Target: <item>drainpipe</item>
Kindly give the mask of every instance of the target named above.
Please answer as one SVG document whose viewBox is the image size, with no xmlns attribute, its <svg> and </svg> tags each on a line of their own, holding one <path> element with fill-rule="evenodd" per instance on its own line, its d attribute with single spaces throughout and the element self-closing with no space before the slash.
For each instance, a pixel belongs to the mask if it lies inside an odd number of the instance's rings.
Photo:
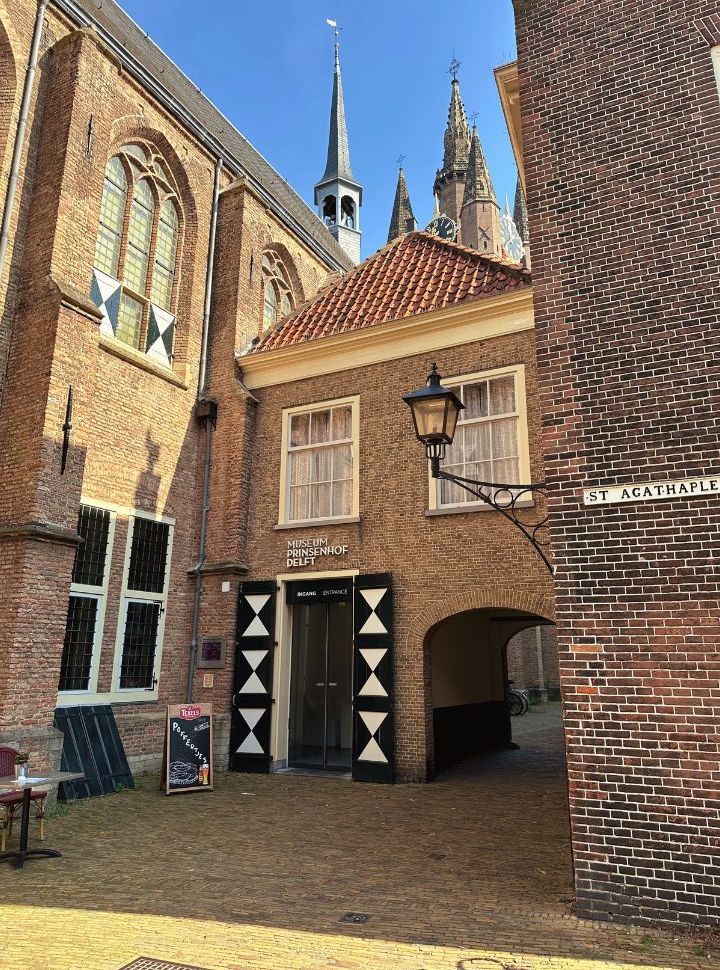
<svg viewBox="0 0 720 970">
<path fill-rule="evenodd" d="M 186 703 L 192 702 L 197 658 L 202 581 L 202 569 L 205 559 L 208 514 L 210 509 L 209 494 L 212 451 L 212 437 L 216 425 L 218 409 L 216 401 L 206 400 L 206 379 L 210 318 L 219 196 L 222 161 L 217 159 L 215 170 L 208 251 L 201 348 L 195 417 L 205 430 L 205 456 L 203 476 L 203 489 L 198 557 L 193 570 L 195 581 L 192 622 L 192 629 L 186 695 Z"/>
<path fill-rule="evenodd" d="M 198 401 L 205 400 L 207 359 L 212 288 L 212 281 L 213 277 L 219 196 L 222 162 L 219 158 L 216 162 L 213 190 L 213 198 L 211 215 L 209 245 L 207 262 L 205 295 L 198 386 Z"/>
<path fill-rule="evenodd" d="M 21 161 L 27 132 L 30 106 L 39 54 L 45 14 L 49 0 L 39 0 L 27 69 L 26 73 L 18 122 L 0 231 L 0 285 L 2 282 L 9 239 L 10 226 L 17 188 Z"/>
</svg>

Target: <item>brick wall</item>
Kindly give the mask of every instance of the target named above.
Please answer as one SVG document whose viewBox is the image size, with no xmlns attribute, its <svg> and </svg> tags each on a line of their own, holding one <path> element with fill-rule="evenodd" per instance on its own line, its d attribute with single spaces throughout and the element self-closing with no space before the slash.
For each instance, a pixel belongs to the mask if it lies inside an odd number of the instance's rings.
<svg viewBox="0 0 720 970">
<path fill-rule="evenodd" d="M 720 720 L 720 660 L 718 642 L 720 507 L 716 498 L 584 508 L 581 487 L 718 473 L 719 328 L 720 107 L 709 46 L 720 41 L 718 14 L 700 0 L 630 0 L 618 5 L 570 0 L 516 0 L 525 161 L 533 254 L 539 373 L 543 395 L 545 460 L 552 489 L 550 508 L 556 580 L 561 676 L 565 706 L 578 912 L 584 916 L 712 923 L 720 914 L 718 724 Z"/>
<path fill-rule="evenodd" d="M 176 522 L 157 701 L 114 705 L 131 762 L 140 765 L 160 761 L 164 704 L 184 699 L 189 658 L 194 567 L 198 553 L 198 528 L 205 438 L 193 414 L 197 390 L 215 159 L 134 81 L 90 30 L 75 31 L 51 5 L 47 13 L 6 269 L 0 296 L 0 384 L 8 363 L 0 421 L 0 573 L 7 594 L 0 603 L 0 737 L 14 738 L 21 727 L 44 761 L 58 757 L 53 721 L 80 501 L 114 506 L 117 518 L 98 674 L 100 702 L 109 695 L 121 608 L 121 586 L 131 509 L 164 516 Z M 176 190 L 181 223 L 173 304 L 177 323 L 172 370 L 152 363 L 143 354 L 99 333 L 100 316 L 89 299 L 105 164 L 114 151 L 136 140 L 161 154 Z M 216 260 L 216 272 L 208 391 L 220 399 L 222 415 L 214 460 L 212 501 L 218 524 L 208 546 L 209 561 L 233 560 L 228 574 L 237 588 L 237 563 L 245 544 L 242 498 L 247 488 L 249 460 L 242 456 L 245 403 L 235 377 L 234 351 L 259 332 L 262 318 L 262 250 L 272 244 L 287 265 L 296 302 L 302 302 L 326 278 L 327 268 L 250 194 L 239 191 L 240 208 L 221 207 L 217 234 L 224 247 Z M 15 0 L 11 18 L 0 2 L 0 99 L 0 158 L 6 173 L 36 9 L 33 0 Z M 205 632 L 232 631 L 236 597 L 222 595 L 223 569 L 205 578 Z M 69 385 L 76 398 L 67 471 L 60 475 L 62 432 Z M 226 702 L 225 694 L 206 691 L 204 699 Z M 243 469 L 239 482 L 228 472 L 236 466 Z M 220 188 L 227 189 L 232 178 L 224 171 Z"/>
</svg>

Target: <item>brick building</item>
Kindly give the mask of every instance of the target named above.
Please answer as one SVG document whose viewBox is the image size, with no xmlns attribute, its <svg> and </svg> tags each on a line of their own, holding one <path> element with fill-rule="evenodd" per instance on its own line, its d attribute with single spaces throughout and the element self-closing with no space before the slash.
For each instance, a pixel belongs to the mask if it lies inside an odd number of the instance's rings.
<svg viewBox="0 0 720 970">
<path fill-rule="evenodd" d="M 550 492 L 550 527 L 555 560 L 560 669 L 565 714 L 578 911 L 584 916 L 715 923 L 720 913 L 720 803 L 718 610 L 720 606 L 718 471 L 718 210 L 720 206 L 720 105 L 716 69 L 720 59 L 720 15 L 715 4 L 669 0 L 604 5 L 572 0 L 515 0 L 519 63 L 500 69 L 498 78 L 515 150 L 526 181 L 533 263 L 539 371 L 544 410 L 543 447 Z"/>
<path fill-rule="evenodd" d="M 347 269 L 351 261 L 313 212 L 179 70 L 114 3 L 16 0 L 8 7 L 0 2 L 0 153 L 4 208 L 0 246 L 0 379 L 0 545 L 0 740 L 23 746 L 37 765 L 57 761 L 62 737 L 53 726 L 56 706 L 112 705 L 132 767 L 157 762 L 162 748 L 163 705 L 186 697 L 196 591 L 228 588 L 222 607 L 229 612 L 246 559 L 244 489 L 249 468 L 241 460 L 246 411 L 233 351 L 313 294 L 329 273 Z M 212 450 L 211 500 L 224 516 L 201 530 L 205 457 Z M 214 434 L 204 400 L 210 387 L 220 413 L 218 428 L 234 427 L 235 439 Z M 227 744 L 227 713 L 217 725 Z"/>
<path fill-rule="evenodd" d="M 446 463 L 459 474 L 500 481 L 525 482 L 542 478 L 531 286 L 527 270 L 417 231 L 400 237 L 286 319 L 238 359 L 243 383 L 253 397 L 252 485 L 248 508 L 249 571 L 242 587 L 230 762 L 236 767 L 303 767 L 352 769 L 353 777 L 424 782 L 438 769 L 488 747 L 507 744 L 511 737 L 505 695 L 505 647 L 515 632 L 553 622 L 552 579 L 543 562 L 519 531 L 485 504 L 454 486 L 428 479 L 424 454 L 415 439 L 402 395 L 421 383 L 433 359 L 466 403 L 457 438 Z M 527 508 L 525 514 L 543 516 L 540 508 Z"/>
</svg>

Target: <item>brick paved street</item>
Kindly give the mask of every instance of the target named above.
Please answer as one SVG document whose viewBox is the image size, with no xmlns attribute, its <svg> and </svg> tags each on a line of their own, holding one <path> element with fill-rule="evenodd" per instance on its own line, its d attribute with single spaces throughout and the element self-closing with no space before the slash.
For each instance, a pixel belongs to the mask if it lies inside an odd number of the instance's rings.
<svg viewBox="0 0 720 970">
<path fill-rule="evenodd" d="M 568 834 L 558 709 L 515 720 L 521 750 L 480 759 L 427 786 L 376 787 L 317 777 L 228 775 L 219 779 L 216 792 L 166 798 L 148 783 L 140 790 L 78 803 L 48 823 L 47 844 L 64 851 L 63 859 L 31 862 L 23 871 L 0 868 L 0 966 L 14 970 L 115 970 L 141 955 L 189 963 L 211 970 L 265 970 L 339 968 L 346 970 L 483 970 L 555 968 L 687 968 L 720 966 L 720 954 L 709 955 L 698 937 L 580 922 L 569 914 L 571 890 Z M 338 922 L 347 911 L 370 914 L 370 922 L 361 926 Z"/>
</svg>

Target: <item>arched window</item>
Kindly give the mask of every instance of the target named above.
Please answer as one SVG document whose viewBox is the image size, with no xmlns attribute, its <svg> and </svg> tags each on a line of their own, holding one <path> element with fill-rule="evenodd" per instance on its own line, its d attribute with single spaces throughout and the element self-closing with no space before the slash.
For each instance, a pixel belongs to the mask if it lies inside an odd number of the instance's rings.
<svg viewBox="0 0 720 970">
<path fill-rule="evenodd" d="M 174 294 L 180 223 L 175 193 L 162 160 L 147 146 L 130 143 L 109 160 L 106 167 L 96 248 L 93 297 L 105 316 L 100 330 L 170 366 L 171 362 L 175 319 L 171 312 Z"/>
<path fill-rule="evenodd" d="M 263 256 L 262 262 L 264 287 L 263 330 L 266 331 L 274 326 L 278 320 L 289 314 L 293 309 L 292 293 L 287 273 L 280 259 L 271 251 L 267 251 Z"/>
<path fill-rule="evenodd" d="M 324 199 L 322 211 L 323 221 L 326 226 L 335 226 L 337 219 L 337 198 L 333 195 L 329 195 Z"/>
<path fill-rule="evenodd" d="M 355 210 L 354 203 L 351 197 L 346 195 L 342 197 L 341 204 L 341 219 L 342 225 L 352 229 L 355 228 Z"/>
</svg>

